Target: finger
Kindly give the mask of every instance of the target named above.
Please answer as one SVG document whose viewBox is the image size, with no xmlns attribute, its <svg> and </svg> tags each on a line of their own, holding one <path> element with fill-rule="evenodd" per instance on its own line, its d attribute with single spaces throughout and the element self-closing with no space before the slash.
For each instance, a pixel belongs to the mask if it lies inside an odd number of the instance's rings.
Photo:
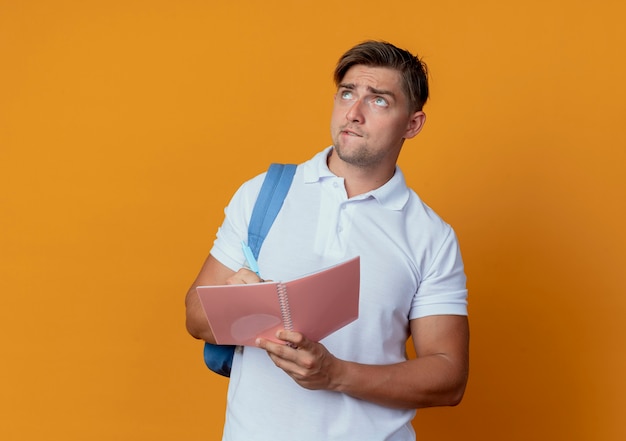
<svg viewBox="0 0 626 441">
<path fill-rule="evenodd" d="M 264 349 L 275 364 L 279 367 L 287 370 L 289 365 L 293 368 L 292 364 L 297 363 L 298 355 L 298 351 L 287 344 L 274 342 L 266 339 L 257 339 L 256 342 L 257 347 Z"/>
<path fill-rule="evenodd" d="M 277 331 L 276 336 L 277 338 L 286 342 L 292 347 L 296 348 L 305 349 L 310 346 L 309 340 L 300 332 L 284 330 L 279 330 L 281 331 Z"/>
<path fill-rule="evenodd" d="M 245 268 L 242 268 L 226 280 L 226 284 L 228 285 L 245 284 L 258 283 L 263 281 L 257 274 Z"/>
</svg>

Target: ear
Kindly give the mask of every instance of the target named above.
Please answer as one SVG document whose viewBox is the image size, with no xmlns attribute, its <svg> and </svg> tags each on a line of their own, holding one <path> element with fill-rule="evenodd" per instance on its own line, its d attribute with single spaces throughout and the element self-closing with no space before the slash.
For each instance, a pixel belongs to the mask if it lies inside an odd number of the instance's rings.
<svg viewBox="0 0 626 441">
<path fill-rule="evenodd" d="M 406 139 L 410 139 L 416 136 L 420 132 L 423 127 L 425 123 L 426 117 L 425 113 L 422 111 L 417 111 L 410 115 L 410 118 L 407 126 L 407 130 L 404 137 Z"/>
</svg>

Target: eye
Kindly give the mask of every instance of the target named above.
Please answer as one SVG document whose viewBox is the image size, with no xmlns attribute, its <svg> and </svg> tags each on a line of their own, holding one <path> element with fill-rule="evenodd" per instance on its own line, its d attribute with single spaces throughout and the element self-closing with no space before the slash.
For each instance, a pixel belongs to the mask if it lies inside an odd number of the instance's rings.
<svg viewBox="0 0 626 441">
<path fill-rule="evenodd" d="M 343 100 L 348 100 L 352 99 L 353 93 L 352 95 L 352 91 L 348 90 L 343 90 L 340 95 Z"/>
<path fill-rule="evenodd" d="M 388 103 L 386 99 L 381 97 L 375 97 L 373 101 L 373 103 L 377 106 L 383 107 L 387 107 L 388 105 Z"/>
</svg>

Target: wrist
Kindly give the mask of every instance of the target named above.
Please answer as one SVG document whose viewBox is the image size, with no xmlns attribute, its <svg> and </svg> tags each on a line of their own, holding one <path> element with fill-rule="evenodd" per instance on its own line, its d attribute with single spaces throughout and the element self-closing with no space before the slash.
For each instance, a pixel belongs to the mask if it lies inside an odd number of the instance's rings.
<svg viewBox="0 0 626 441">
<path fill-rule="evenodd" d="M 349 378 L 349 363 L 345 361 L 332 356 L 332 360 L 331 364 L 329 382 L 329 390 L 345 393 L 347 384 L 347 378 Z"/>
</svg>

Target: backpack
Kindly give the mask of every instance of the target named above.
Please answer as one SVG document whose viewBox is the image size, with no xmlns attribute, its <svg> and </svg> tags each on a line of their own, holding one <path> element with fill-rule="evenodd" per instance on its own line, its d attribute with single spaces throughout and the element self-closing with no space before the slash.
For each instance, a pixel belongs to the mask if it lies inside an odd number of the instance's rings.
<svg viewBox="0 0 626 441">
<path fill-rule="evenodd" d="M 248 229 L 248 245 L 257 260 L 263 242 L 283 204 L 292 182 L 297 166 L 293 164 L 282 164 L 272 163 L 269 168 L 254 206 Z M 236 347 L 232 345 L 217 345 L 205 342 L 204 349 L 204 362 L 210 370 L 224 376 L 229 377 L 231 370 L 234 353 Z"/>
</svg>

